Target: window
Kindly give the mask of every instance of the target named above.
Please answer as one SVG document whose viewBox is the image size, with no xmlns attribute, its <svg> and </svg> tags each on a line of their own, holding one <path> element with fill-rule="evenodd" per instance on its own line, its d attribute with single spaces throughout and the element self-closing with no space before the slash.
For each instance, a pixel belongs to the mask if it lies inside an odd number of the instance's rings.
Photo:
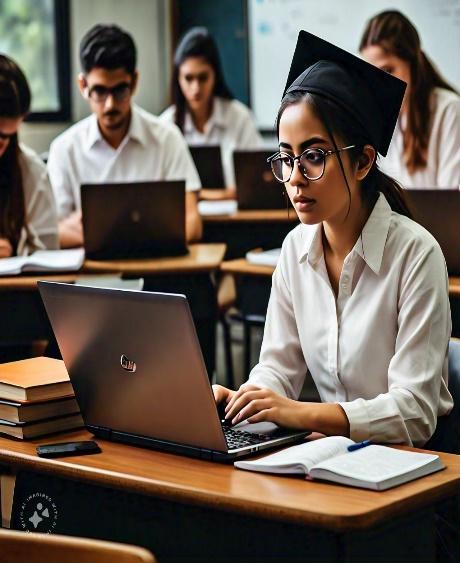
<svg viewBox="0 0 460 563">
<path fill-rule="evenodd" d="M 69 42 L 69 9 L 68 0 L 0 0 L 0 51 L 10 56 L 20 65 L 28 80 L 32 93 L 32 106 L 28 121 L 64 121 L 70 119 L 70 65 Z"/>
</svg>

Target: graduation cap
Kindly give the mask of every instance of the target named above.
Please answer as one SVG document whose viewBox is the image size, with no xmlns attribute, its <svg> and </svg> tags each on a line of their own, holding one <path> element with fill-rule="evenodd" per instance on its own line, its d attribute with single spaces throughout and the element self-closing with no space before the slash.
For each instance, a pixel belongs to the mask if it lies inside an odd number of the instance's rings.
<svg viewBox="0 0 460 563">
<path fill-rule="evenodd" d="M 370 141 L 379 153 L 385 156 L 388 150 L 404 96 L 406 83 L 342 49 L 305 31 L 300 31 L 283 96 L 294 91 L 307 92 L 320 95 L 331 100 L 355 118 L 368 136 Z"/>
</svg>

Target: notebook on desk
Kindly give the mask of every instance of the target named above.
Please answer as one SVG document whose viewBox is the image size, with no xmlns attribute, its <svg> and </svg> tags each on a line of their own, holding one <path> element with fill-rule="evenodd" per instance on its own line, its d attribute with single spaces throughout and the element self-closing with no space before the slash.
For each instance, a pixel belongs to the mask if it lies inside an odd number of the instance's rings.
<svg viewBox="0 0 460 563">
<path fill-rule="evenodd" d="M 286 209 L 286 200 L 283 194 L 283 185 L 276 181 L 267 162 L 267 158 L 273 154 L 273 150 L 249 150 L 245 151 L 234 151 L 233 155 L 234 163 L 238 209 L 245 210 L 278 209 Z"/>
<path fill-rule="evenodd" d="M 224 178 L 221 154 L 221 150 L 219 145 L 197 145 L 195 146 L 189 146 L 190 151 L 200 178 L 202 188 L 210 189 L 211 188 L 222 188 L 226 186 Z"/>
<path fill-rule="evenodd" d="M 428 230 L 437 240 L 443 252 L 446 262 L 449 275 L 460 275 L 460 245 L 459 240 L 460 226 L 460 191 L 456 189 L 441 189 L 408 189 L 404 191 L 407 200 L 415 220 Z"/>
<path fill-rule="evenodd" d="M 140 258 L 181 255 L 187 252 L 185 233 L 185 181 L 157 181 L 147 182 L 86 184 L 81 186 L 82 217 L 85 253 L 87 258 L 96 260 L 113 259 Z"/>
<path fill-rule="evenodd" d="M 39 281 L 39 289 L 80 407 L 84 422 L 88 429 L 101 438 L 129 443 L 217 461 L 231 461 L 249 454 L 302 440 L 307 433 L 287 431 L 269 423 L 243 424 L 227 429 L 222 423 L 216 406 L 187 300 L 181 295 L 85 287 Z"/>
</svg>

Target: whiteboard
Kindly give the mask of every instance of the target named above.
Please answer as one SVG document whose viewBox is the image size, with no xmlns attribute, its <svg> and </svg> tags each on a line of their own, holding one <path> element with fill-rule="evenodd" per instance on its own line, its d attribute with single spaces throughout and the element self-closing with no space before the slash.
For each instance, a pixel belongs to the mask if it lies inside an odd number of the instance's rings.
<svg viewBox="0 0 460 563">
<path fill-rule="evenodd" d="M 287 77 L 298 34 L 302 28 L 348 51 L 357 54 L 359 42 L 367 20 L 374 15 L 386 9 L 398 9 L 409 18 L 416 27 L 421 38 L 423 50 L 436 65 L 444 77 L 460 91 L 460 0 L 398 0 L 396 5 L 385 0 L 248 0 L 249 61 L 251 106 L 259 128 L 272 130 Z"/>
</svg>

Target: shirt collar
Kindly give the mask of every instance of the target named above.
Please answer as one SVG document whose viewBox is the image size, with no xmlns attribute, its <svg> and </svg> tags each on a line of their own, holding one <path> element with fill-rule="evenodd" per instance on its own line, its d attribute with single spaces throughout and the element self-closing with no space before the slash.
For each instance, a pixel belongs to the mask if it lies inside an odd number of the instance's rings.
<svg viewBox="0 0 460 563">
<path fill-rule="evenodd" d="M 131 119 L 129 128 L 126 136 L 130 139 L 137 141 L 144 146 L 147 146 L 148 142 L 145 129 L 137 106 L 133 104 L 131 108 Z M 86 149 L 89 150 L 93 148 L 96 143 L 104 141 L 103 137 L 98 126 L 96 114 L 92 114 L 90 117 L 86 140 Z"/>
<path fill-rule="evenodd" d="M 213 102 L 213 107 L 212 112 L 205 126 L 204 131 L 204 135 L 208 134 L 212 129 L 215 126 L 222 128 L 224 128 L 226 124 L 224 107 L 223 100 L 218 97 L 214 97 Z M 187 111 L 184 118 L 184 133 L 192 133 L 196 131 L 196 129 L 192 119 L 189 111 Z"/>
<path fill-rule="evenodd" d="M 352 251 L 360 255 L 370 268 L 377 274 L 379 273 L 389 229 L 390 225 L 392 210 L 384 195 L 381 192 L 372 211 Z M 322 234 L 322 225 L 320 222 L 314 230 L 309 226 L 304 226 L 303 235 L 305 238 L 305 242 L 298 257 L 300 263 L 307 258 L 310 265 L 314 266 L 323 255 Z"/>
</svg>

